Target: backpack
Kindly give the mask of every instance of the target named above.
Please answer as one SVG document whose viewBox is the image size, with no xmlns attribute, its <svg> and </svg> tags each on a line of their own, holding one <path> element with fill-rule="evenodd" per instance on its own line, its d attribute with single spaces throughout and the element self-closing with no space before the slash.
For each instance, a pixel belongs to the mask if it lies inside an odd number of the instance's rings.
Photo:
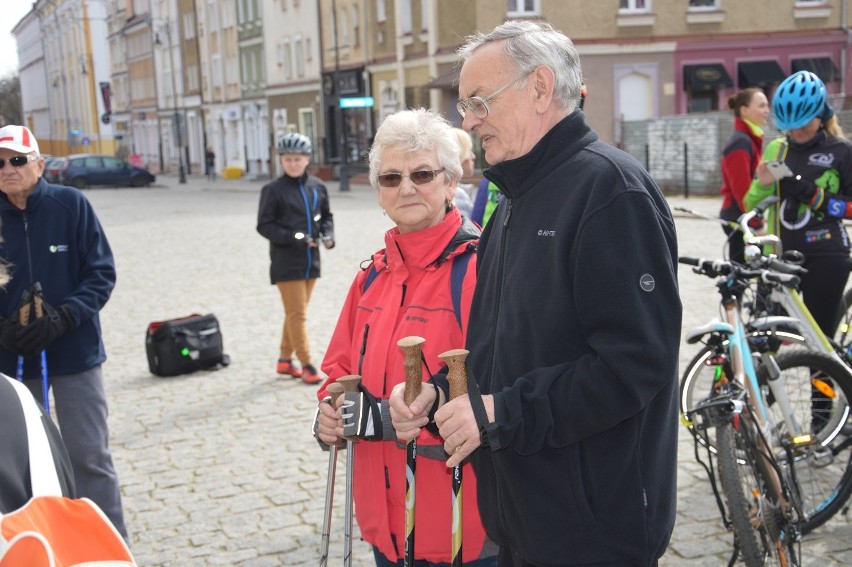
<svg viewBox="0 0 852 567">
<path fill-rule="evenodd" d="M 460 327 L 462 326 L 461 313 L 461 304 L 462 286 L 472 252 L 476 249 L 475 245 L 466 247 L 464 252 L 456 256 L 451 260 L 452 264 L 451 271 L 451 294 L 454 312 L 457 321 Z M 379 273 L 376 269 L 374 264 L 371 264 L 368 273 L 362 286 L 362 294 L 366 292 Z"/>
<path fill-rule="evenodd" d="M 89 567 L 132 567 L 136 564 L 125 542 L 107 517 L 94 502 L 85 498 L 73 499 L 62 496 L 54 462 L 37 403 L 24 386 L 16 382 L 14 388 L 20 399 L 26 422 L 33 496 L 26 505 L 11 513 L 0 516 L 0 567 L 72 567 L 78 565 Z"/>
</svg>

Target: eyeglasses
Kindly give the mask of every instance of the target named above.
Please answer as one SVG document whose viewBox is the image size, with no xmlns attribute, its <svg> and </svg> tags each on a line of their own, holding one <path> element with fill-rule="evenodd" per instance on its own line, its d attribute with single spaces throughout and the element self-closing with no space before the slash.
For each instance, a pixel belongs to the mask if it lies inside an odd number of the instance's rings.
<svg viewBox="0 0 852 567">
<path fill-rule="evenodd" d="M 380 186 L 386 188 L 396 188 L 400 186 L 403 178 L 407 177 L 416 185 L 423 185 L 432 182 L 437 175 L 445 171 L 444 167 L 436 170 L 424 170 L 414 171 L 407 175 L 403 175 L 399 173 L 391 173 L 378 175 L 378 181 Z"/>
<path fill-rule="evenodd" d="M 477 119 L 484 119 L 489 115 L 490 109 L 488 102 L 529 74 L 530 73 L 524 73 L 500 88 L 489 96 L 484 98 L 476 96 L 457 102 L 457 111 L 464 120 L 467 110 L 470 110 Z"/>
<path fill-rule="evenodd" d="M 20 168 L 26 165 L 30 161 L 34 161 L 40 158 L 39 156 L 32 154 L 28 154 L 24 155 L 19 155 L 13 156 L 7 160 L 15 168 Z M 5 167 L 7 161 L 6 159 L 0 158 L 0 171 Z"/>
</svg>

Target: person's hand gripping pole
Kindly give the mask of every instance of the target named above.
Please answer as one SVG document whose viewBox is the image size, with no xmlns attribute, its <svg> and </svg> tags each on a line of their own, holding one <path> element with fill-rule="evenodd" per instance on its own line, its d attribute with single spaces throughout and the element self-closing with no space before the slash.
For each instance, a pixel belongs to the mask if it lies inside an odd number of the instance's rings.
<svg viewBox="0 0 852 567">
<path fill-rule="evenodd" d="M 452 481 L 452 522 L 451 543 L 452 559 L 451 566 L 456 567 L 462 567 L 463 516 L 462 511 L 462 463 L 453 466 Z M 449 394 L 451 400 L 467 393 L 467 375 L 465 365 L 465 361 L 469 351 L 462 349 L 456 349 L 441 353 L 439 357 L 448 364 L 448 373 L 447 377 L 450 389 Z M 458 453 L 458 447 L 454 450 Z"/>
<path fill-rule="evenodd" d="M 404 567 L 414 567 L 415 523 L 415 498 L 416 494 L 415 485 L 416 461 L 416 438 L 407 443 L 406 476 L 405 518 L 405 531 L 406 537 L 404 551 Z M 425 341 L 423 337 L 409 336 L 399 340 L 397 344 L 403 353 L 404 359 L 405 384 L 404 399 L 405 403 L 410 405 L 419 394 L 422 386 L 422 345 Z"/>
<path fill-rule="evenodd" d="M 333 496 L 335 483 L 337 454 L 337 445 L 331 445 L 329 451 L 329 460 L 326 492 L 323 524 L 322 529 L 321 555 L 319 563 L 320 567 L 326 567 L 328 562 L 332 508 L 333 506 Z M 327 387 L 330 397 L 330 402 L 333 408 L 337 399 L 344 391 L 342 385 L 335 382 Z"/>
<path fill-rule="evenodd" d="M 353 500 L 354 456 L 354 448 L 357 437 L 347 437 L 347 458 L 346 481 L 346 490 L 344 538 L 344 567 L 351 567 L 352 563 L 353 514 Z M 362 377 L 358 375 L 346 375 L 336 381 L 343 386 L 344 392 L 357 392 Z"/>
</svg>

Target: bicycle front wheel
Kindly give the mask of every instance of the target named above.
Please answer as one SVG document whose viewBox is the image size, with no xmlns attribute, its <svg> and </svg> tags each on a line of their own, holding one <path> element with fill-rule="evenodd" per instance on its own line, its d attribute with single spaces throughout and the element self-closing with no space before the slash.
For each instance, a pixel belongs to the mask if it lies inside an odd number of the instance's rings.
<svg viewBox="0 0 852 567">
<path fill-rule="evenodd" d="M 789 566 L 796 565 L 793 534 L 784 528 L 786 524 L 784 513 L 779 508 L 776 499 L 767 494 L 768 487 L 773 486 L 768 468 L 768 464 L 753 444 L 754 437 L 747 431 L 751 424 L 740 418 L 736 428 L 733 421 L 716 426 L 716 444 L 719 467 L 719 478 L 726 501 L 737 545 L 741 552 L 743 560 L 748 567 L 763 567 L 769 565 Z"/>
<path fill-rule="evenodd" d="M 780 405 L 774 401 L 767 385 L 768 373 L 765 367 L 758 368 L 758 375 L 773 421 L 777 426 L 776 438 L 789 439 L 801 432 L 813 434 L 813 443 L 793 447 L 789 456 L 786 451 L 777 449 L 776 459 L 802 506 L 802 533 L 806 533 L 823 524 L 841 509 L 852 492 L 852 442 L 844 431 L 844 427 L 849 419 L 852 396 L 852 378 L 847 367 L 826 355 L 812 351 L 795 350 L 778 354 L 776 359 L 795 420 L 801 427 L 801 431 L 790 431 L 782 415 Z"/>
<path fill-rule="evenodd" d="M 715 364 L 715 359 L 720 356 L 727 357 L 728 340 L 724 340 L 719 346 L 707 345 L 693 357 L 683 373 L 680 384 L 680 396 L 679 400 L 681 414 L 684 424 L 702 445 L 707 445 L 712 438 L 699 434 L 686 417 L 688 412 L 694 409 L 699 402 L 713 395 L 714 386 L 717 374 L 722 370 L 719 364 Z M 776 330 L 771 332 L 764 331 L 751 332 L 749 336 L 753 339 L 758 338 L 777 340 L 779 349 L 805 345 L 805 341 L 802 336 L 789 331 Z M 716 449 L 711 445 L 710 450 L 715 453 Z"/>
</svg>

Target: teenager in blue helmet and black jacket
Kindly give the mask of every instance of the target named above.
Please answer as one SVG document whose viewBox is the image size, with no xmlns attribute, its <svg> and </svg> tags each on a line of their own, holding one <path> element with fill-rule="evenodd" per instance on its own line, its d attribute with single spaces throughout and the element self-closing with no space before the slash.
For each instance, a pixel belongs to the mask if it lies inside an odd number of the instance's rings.
<svg viewBox="0 0 852 567">
<path fill-rule="evenodd" d="M 840 300 L 848 278 L 849 238 L 841 219 L 852 218 L 852 143 L 844 135 L 838 123 L 834 109 L 827 100 L 825 84 L 816 74 L 806 71 L 800 71 L 787 77 L 776 89 L 772 102 L 772 112 L 778 128 L 786 134 L 770 142 L 764 151 L 763 161 L 780 160 L 787 164 L 793 175 L 776 180 L 763 163 L 758 169 L 758 178 L 754 180 L 743 202 L 749 210 L 770 195 L 778 195 L 783 201 L 769 211 L 768 230 L 780 236 L 784 250 L 798 250 L 806 256 L 804 266 L 808 271 L 801 281 L 803 300 L 822 330 L 830 336 L 834 333 Z"/>
</svg>

